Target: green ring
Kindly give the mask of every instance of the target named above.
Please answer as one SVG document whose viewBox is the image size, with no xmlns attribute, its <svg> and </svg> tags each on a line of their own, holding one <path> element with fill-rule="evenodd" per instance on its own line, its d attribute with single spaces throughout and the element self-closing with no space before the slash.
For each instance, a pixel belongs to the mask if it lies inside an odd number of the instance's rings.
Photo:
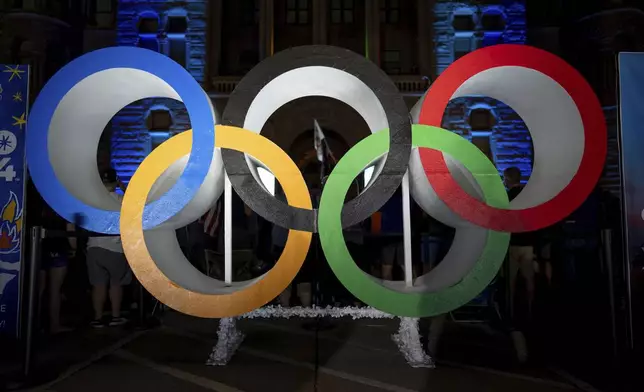
<svg viewBox="0 0 644 392">
<path fill-rule="evenodd" d="M 458 308 L 472 300 L 484 290 L 494 278 L 502 265 L 509 245 L 510 234 L 489 230 L 486 245 L 472 270 L 457 284 L 436 292 L 412 292 L 398 291 L 381 285 L 380 281 L 364 272 L 356 265 L 348 250 L 344 240 L 341 222 L 341 214 L 347 192 L 355 178 L 373 161 L 388 151 L 388 131 L 381 131 L 373 134 L 361 141 L 346 153 L 329 176 L 325 184 L 319 207 L 318 224 L 320 240 L 326 259 L 337 277 L 350 292 L 365 303 L 385 312 L 402 317 L 428 317 L 446 313 Z M 499 208 L 509 207 L 508 197 L 497 170 L 487 157 L 475 146 L 460 136 L 444 129 L 425 125 L 412 125 L 413 146 L 435 149 L 447 154 L 461 162 L 474 176 L 482 190 L 487 204 Z"/>
</svg>

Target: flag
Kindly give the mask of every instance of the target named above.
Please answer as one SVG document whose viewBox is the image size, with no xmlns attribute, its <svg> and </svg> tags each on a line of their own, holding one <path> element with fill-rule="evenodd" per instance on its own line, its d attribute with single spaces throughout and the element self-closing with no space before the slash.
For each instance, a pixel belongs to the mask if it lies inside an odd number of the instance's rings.
<svg viewBox="0 0 644 392">
<path fill-rule="evenodd" d="M 209 236 L 215 238 L 217 230 L 219 226 L 221 211 L 221 202 L 217 202 L 215 206 L 210 209 L 199 221 L 204 227 L 204 232 Z"/>
<path fill-rule="evenodd" d="M 314 147 L 316 151 L 318 161 L 324 163 L 327 154 L 326 149 L 326 143 L 325 136 L 318 122 L 314 118 Z"/>
<path fill-rule="evenodd" d="M 0 259 L 0 334 L 17 336 L 19 323 L 20 275 L 22 271 L 21 264 L 24 233 L 23 224 L 25 173 L 25 132 L 27 123 L 29 74 L 27 65 L 0 65 Z"/>
</svg>

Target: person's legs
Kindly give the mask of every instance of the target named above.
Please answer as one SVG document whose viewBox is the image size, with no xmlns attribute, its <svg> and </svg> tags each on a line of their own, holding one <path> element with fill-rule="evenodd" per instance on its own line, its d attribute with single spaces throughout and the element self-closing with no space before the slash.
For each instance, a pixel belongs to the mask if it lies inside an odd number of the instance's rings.
<svg viewBox="0 0 644 392">
<path fill-rule="evenodd" d="M 297 294 L 301 304 L 304 307 L 311 307 L 312 303 L 312 284 L 307 282 L 297 283 Z"/>
<path fill-rule="evenodd" d="M 123 287 L 118 284 L 111 284 L 109 290 L 109 294 L 111 305 L 111 312 L 113 318 L 121 318 L 121 307 L 123 295 Z"/>
<path fill-rule="evenodd" d="M 190 259 L 191 264 L 197 268 L 201 272 L 204 274 L 207 274 L 206 251 L 205 246 L 204 248 L 203 242 L 197 242 L 192 245 L 189 253 Z"/>
<path fill-rule="evenodd" d="M 442 244 L 439 238 L 430 235 L 427 239 L 427 257 L 424 261 L 424 269 L 423 273 L 426 274 L 432 269 L 437 266 L 440 261 L 439 257 L 440 257 L 441 248 Z"/>
<path fill-rule="evenodd" d="M 534 252 L 533 247 L 529 246 L 521 247 L 519 258 L 519 269 L 525 282 L 526 291 L 528 306 L 528 314 L 532 315 L 532 306 L 534 298 L 535 286 Z"/>
<path fill-rule="evenodd" d="M 514 315 L 515 311 L 514 306 L 515 300 L 516 286 L 516 282 L 520 266 L 520 247 L 510 246 L 508 253 L 508 259 L 509 275 L 508 279 L 509 287 L 508 286 L 509 294 L 509 305 L 510 319 L 512 319 Z"/>
<path fill-rule="evenodd" d="M 511 336 L 515 349 L 519 363 L 525 363 L 528 358 L 528 353 L 527 344 L 525 336 L 523 332 L 518 330 L 511 331 Z"/>
<path fill-rule="evenodd" d="M 435 357 L 437 354 L 438 347 L 443 330 L 447 314 L 443 314 L 431 318 L 431 322 L 429 331 L 428 344 L 428 349 L 430 356 Z"/>
<path fill-rule="evenodd" d="M 61 291 L 67 272 L 67 266 L 60 266 L 49 269 L 49 322 L 50 332 L 54 334 L 65 331 L 64 330 L 61 325 L 60 320 L 61 298 Z"/>
<path fill-rule="evenodd" d="M 292 293 L 292 287 L 290 284 L 279 296 L 279 302 L 280 306 L 285 307 L 289 307 L 290 305 L 290 301 Z"/>
<path fill-rule="evenodd" d="M 100 263 L 103 250 L 100 248 L 92 247 L 87 250 L 87 255 L 86 259 L 87 263 L 88 276 L 92 289 L 92 302 L 94 313 L 94 319 L 90 325 L 97 328 L 105 326 L 102 322 L 104 305 L 107 298 L 107 288 L 109 280 L 109 276 L 107 270 L 102 267 Z"/>
<path fill-rule="evenodd" d="M 107 298 L 107 284 L 92 284 L 92 301 L 94 313 L 94 321 L 100 321 L 103 317 L 103 310 L 105 302 Z"/>
<path fill-rule="evenodd" d="M 396 265 L 399 267 L 403 274 L 404 279 L 406 279 L 405 274 L 406 276 L 405 255 L 403 243 L 404 242 L 397 242 L 395 245 L 395 256 L 394 265 Z M 392 270 L 392 274 L 393 276 L 393 272 Z M 413 275 L 412 278 L 413 280 Z"/>
<path fill-rule="evenodd" d="M 127 320 L 121 317 L 121 308 L 123 296 L 123 287 L 129 285 L 132 280 L 132 274 L 124 254 L 122 253 L 104 250 L 103 263 L 109 274 L 110 280 L 110 287 L 109 292 L 111 304 L 111 311 L 112 319 L 108 325 L 115 326 L 126 324 Z"/>
<path fill-rule="evenodd" d="M 384 280 L 393 280 L 393 267 L 395 259 L 396 253 L 396 248 L 395 244 L 383 246 L 381 253 L 381 278 Z"/>
<path fill-rule="evenodd" d="M 292 283 L 278 296 L 278 303 L 283 307 L 289 307 L 291 299 L 292 293 Z M 278 259 L 280 258 L 283 252 L 284 248 L 279 246 L 272 246 L 270 257 L 272 261 L 272 267 L 276 264 Z"/>
<path fill-rule="evenodd" d="M 319 253 L 319 249 L 315 250 L 318 245 L 316 236 L 314 236 L 305 260 L 300 270 L 296 276 L 294 282 L 295 282 L 296 294 L 300 301 L 301 306 L 306 307 L 310 307 L 313 302 L 313 282 L 317 283 L 319 288 L 319 271 L 316 258 Z M 320 295 L 316 291 L 315 295 Z"/>
<path fill-rule="evenodd" d="M 509 259 L 510 265 L 510 299 L 512 315 L 512 319 L 515 329 L 512 331 L 511 335 L 519 363 L 525 363 L 528 358 L 528 350 L 525 335 L 522 329 L 524 326 L 520 319 L 522 319 L 514 309 L 516 290 L 516 282 L 519 271 L 525 280 L 528 304 L 528 314 L 530 314 L 531 300 L 531 296 L 534 291 L 534 286 L 533 247 L 529 246 L 511 246 Z"/>
</svg>

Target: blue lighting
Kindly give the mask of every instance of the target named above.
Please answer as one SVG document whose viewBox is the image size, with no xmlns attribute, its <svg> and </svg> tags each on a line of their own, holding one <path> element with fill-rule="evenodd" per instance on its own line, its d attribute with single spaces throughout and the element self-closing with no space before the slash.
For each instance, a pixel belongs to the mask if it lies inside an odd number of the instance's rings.
<svg viewBox="0 0 644 392">
<path fill-rule="evenodd" d="M 192 0 L 177 8 L 177 2 L 141 0 L 119 0 L 117 12 L 117 46 L 140 46 L 169 55 L 183 53 L 175 45 L 182 40 L 185 45 L 185 66 L 193 77 L 201 84 L 205 79 L 207 16 L 207 0 Z M 111 162 L 119 177 L 127 183 L 139 165 L 154 147 L 173 135 L 192 128 L 183 103 L 167 99 L 144 99 L 130 105 L 119 112 L 112 120 Z M 161 106 L 165 107 L 172 115 L 172 126 L 167 130 L 148 130 L 146 118 L 150 110 Z M 165 34 L 169 17 L 186 17 L 188 34 Z M 140 20 L 156 20 L 158 26 L 156 35 L 148 26 L 140 30 Z M 175 38 L 179 39 L 171 42 Z"/>
<path fill-rule="evenodd" d="M 434 37 L 436 56 L 436 69 L 439 74 L 451 64 L 458 57 L 478 48 L 504 43 L 525 44 L 527 39 L 526 9 L 525 0 L 500 0 L 495 4 L 481 5 L 466 1 L 455 2 L 449 1 L 437 1 L 434 7 Z M 485 97 L 467 97 L 453 100 L 447 108 L 442 127 L 452 130 L 473 141 L 481 142 L 481 138 L 488 138 L 491 156 L 501 175 L 506 168 L 514 166 L 520 168 L 525 181 L 531 173 L 533 152 L 530 136 L 526 126 L 517 114 L 508 106 L 501 102 Z M 483 108 L 494 114 L 495 124 L 488 131 L 472 130 L 466 116 L 475 108 Z M 472 27 L 470 30 L 463 30 L 464 26 Z M 469 20 L 470 23 L 462 23 Z"/>
<path fill-rule="evenodd" d="M 499 0 L 494 4 L 481 5 L 477 2 L 464 0 L 458 2 L 438 0 L 434 7 L 434 43 L 437 73 L 441 73 L 457 56 L 480 47 L 503 43 L 522 44 L 526 42 L 527 33 L 525 0 Z M 159 32 L 165 31 L 168 17 L 186 16 L 189 34 L 185 34 L 186 67 L 198 82 L 203 82 L 205 77 L 207 16 L 206 9 L 207 0 L 193 0 L 178 8 L 175 2 L 140 0 L 119 0 L 117 17 L 117 45 L 122 46 L 133 46 L 138 45 L 158 50 L 168 55 L 182 52 L 172 50 L 168 40 L 175 36 L 166 34 L 139 33 L 139 19 L 144 18 L 157 18 Z M 182 104 L 167 100 L 146 99 L 129 106 L 118 114 L 112 122 L 112 165 L 122 179 L 127 182 L 140 163 L 154 146 L 165 137 L 169 137 L 191 127 Z M 524 123 L 506 104 L 486 98 L 479 97 L 457 100 L 450 103 L 443 126 L 468 138 L 486 136 L 472 132 L 464 116 L 475 106 L 486 105 L 497 115 L 497 124 L 488 134 L 493 157 L 500 173 L 507 167 L 516 166 L 528 177 L 532 166 L 532 149 L 529 135 Z M 173 126 L 164 135 L 150 134 L 145 123 L 145 116 L 152 107 L 161 104 L 165 105 L 173 115 Z M 470 31 L 455 31 L 454 16 L 462 17 L 472 16 L 474 29 Z M 484 25 L 490 28 L 485 30 Z"/>
</svg>

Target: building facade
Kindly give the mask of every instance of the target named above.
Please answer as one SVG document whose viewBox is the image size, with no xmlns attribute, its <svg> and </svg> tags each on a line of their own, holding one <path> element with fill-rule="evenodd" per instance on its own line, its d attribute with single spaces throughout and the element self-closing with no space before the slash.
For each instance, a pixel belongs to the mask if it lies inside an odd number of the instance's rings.
<svg viewBox="0 0 644 392">
<path fill-rule="evenodd" d="M 554 0 L 472 0 L 466 1 L 424 0 L 218 0 L 169 1 L 133 0 L 2 0 L 0 4 L 0 52 L 4 63 L 29 63 L 32 69 L 31 92 L 32 99 L 50 76 L 71 59 L 85 52 L 112 45 L 137 45 L 162 52 L 185 66 L 210 94 L 219 112 L 225 107 L 227 98 L 243 75 L 262 59 L 288 47 L 310 44 L 327 44 L 345 47 L 371 59 L 390 75 L 411 107 L 431 82 L 451 63 L 471 50 L 498 43 L 529 43 L 564 57 L 587 77 L 602 100 L 609 128 L 609 156 L 602 186 L 615 192 L 619 191 L 619 180 L 614 58 L 618 51 L 640 51 L 643 46 L 638 22 L 644 15 L 634 0 L 592 0 L 580 8 Z M 527 178 L 533 157 L 529 135 L 519 117 L 505 104 L 483 97 L 471 97 L 453 101 L 447 110 L 443 126 L 468 138 L 486 153 L 500 170 L 511 165 L 520 167 Z M 171 135 L 189 128 L 189 120 L 182 104 L 166 100 L 145 100 L 124 108 L 106 128 L 100 152 L 111 151 L 111 156 L 98 157 L 104 166 L 112 164 L 126 180 L 150 150 Z M 334 138 L 339 154 L 368 133 L 364 121 L 351 110 L 336 102 L 310 98 L 289 104 L 273 116 L 263 132 L 287 151 L 304 149 L 311 144 L 305 135 L 311 129 L 310 118 L 315 116 Z M 530 30 L 526 26 L 530 15 Z"/>
<path fill-rule="evenodd" d="M 481 1 L 371 0 L 198 0 L 176 1 L 119 0 L 117 12 L 117 44 L 143 47 L 166 54 L 184 66 L 209 93 L 219 114 L 225 107 L 227 98 L 241 78 L 261 60 L 281 50 L 299 45 L 324 44 L 344 47 L 369 58 L 389 74 L 411 107 L 436 77 L 453 61 L 475 49 L 499 43 L 526 43 L 526 2 L 513 0 Z M 525 126 L 514 112 L 504 104 L 490 99 L 473 97 L 452 102 L 446 113 L 444 126 L 470 139 L 492 159 L 500 170 L 511 165 L 519 166 L 527 178 L 531 167 L 531 143 Z M 289 103 L 273 115 L 262 132 L 299 161 L 312 146 L 312 118 L 316 118 L 329 135 L 331 146 L 339 156 L 369 132 L 365 122 L 350 108 L 336 101 L 322 98 L 306 98 Z M 123 110 L 114 118 L 112 126 L 112 163 L 124 179 L 129 178 L 146 155 L 165 139 L 190 127 L 188 116 L 182 104 L 171 100 L 147 99 L 133 104 Z"/>
<path fill-rule="evenodd" d="M 73 1 L 61 0 L 0 0 L 0 63 L 30 64 L 30 97 L 32 101 L 49 78 L 68 62 L 86 52 L 100 48 L 114 45 L 116 38 L 115 21 L 117 0 L 77 0 Z M 98 164 L 102 167 L 110 167 L 109 147 L 109 138 L 106 132 L 99 150 Z"/>
<path fill-rule="evenodd" d="M 435 71 L 438 75 L 457 59 L 476 49 L 498 44 L 525 44 L 527 40 L 526 11 L 526 3 L 517 1 L 471 2 L 436 1 L 433 8 L 433 40 L 435 44 Z M 454 100 L 450 103 L 444 117 L 443 127 L 466 137 L 488 156 L 501 172 L 506 168 L 514 166 L 520 169 L 525 180 L 529 177 L 532 167 L 532 144 L 527 128 L 521 119 L 508 105 L 488 97 L 469 97 Z"/>
</svg>

